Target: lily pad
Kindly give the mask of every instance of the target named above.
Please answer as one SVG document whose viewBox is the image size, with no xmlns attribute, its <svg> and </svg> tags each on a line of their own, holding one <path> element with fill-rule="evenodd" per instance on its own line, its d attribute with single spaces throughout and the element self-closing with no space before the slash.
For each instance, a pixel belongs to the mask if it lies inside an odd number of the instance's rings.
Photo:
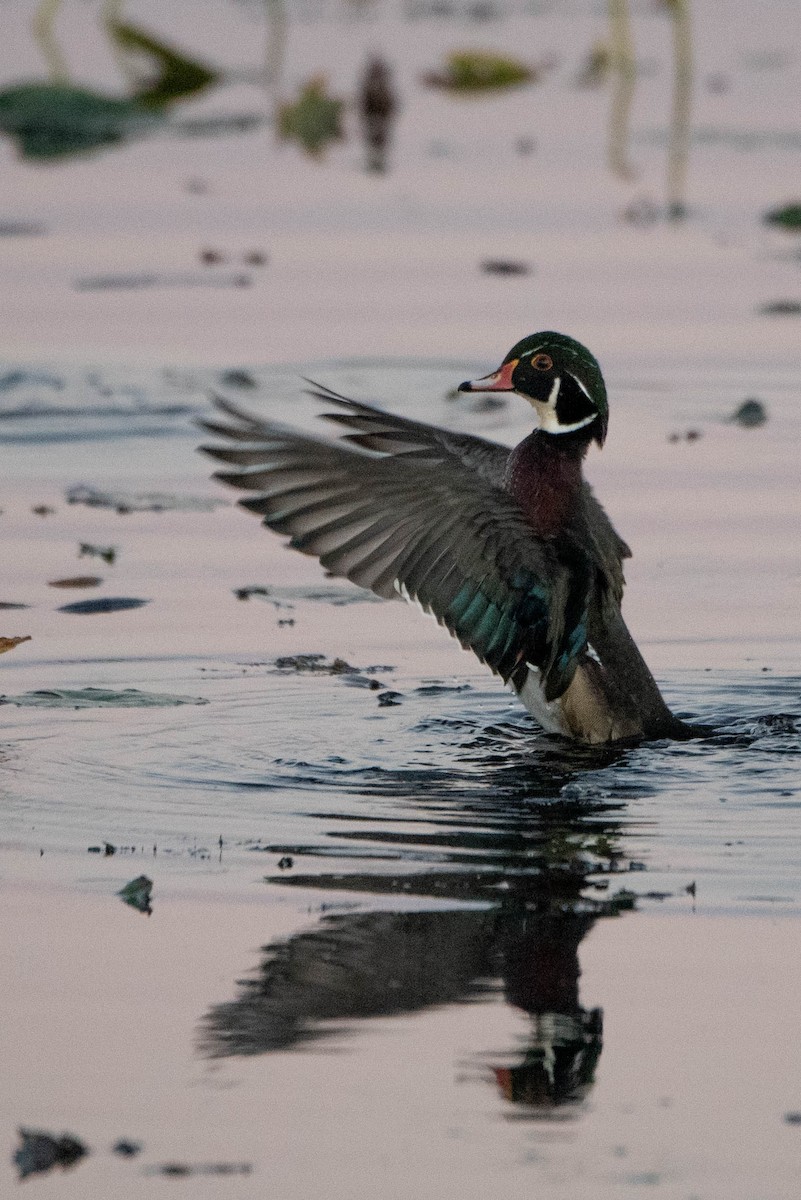
<svg viewBox="0 0 801 1200">
<path fill-rule="evenodd" d="M 134 99 L 115 97 L 67 84 L 45 84 L 31 83 L 18 85 L 0 92 L 0 129 L 14 140 L 21 157 L 40 160 L 49 160 L 94 150 L 100 147 L 120 143 L 158 127 L 165 119 L 159 111 Z"/>
<path fill-rule="evenodd" d="M 171 694 L 151 693 L 132 688 L 117 690 L 94 687 L 76 689 L 43 689 L 12 696 L 0 696 L 0 704 L 9 704 L 21 707 L 54 708 L 136 708 L 171 707 L 189 705 L 204 705 L 208 703 L 205 698 Z"/>
<path fill-rule="evenodd" d="M 328 94 L 323 76 L 316 76 L 307 83 L 294 103 L 281 105 L 278 114 L 278 133 L 282 139 L 298 141 L 312 157 L 319 157 L 327 144 L 335 140 L 341 140 L 344 136 L 342 121 L 344 102 Z"/>
</svg>

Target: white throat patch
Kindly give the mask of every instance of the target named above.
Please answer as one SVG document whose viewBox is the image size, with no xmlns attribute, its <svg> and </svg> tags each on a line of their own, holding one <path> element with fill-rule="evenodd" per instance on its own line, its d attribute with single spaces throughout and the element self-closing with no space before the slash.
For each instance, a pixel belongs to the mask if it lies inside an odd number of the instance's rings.
<svg viewBox="0 0 801 1200">
<path fill-rule="evenodd" d="M 576 431 L 587 426 L 596 419 L 597 414 L 592 414 L 577 422 L 567 425 L 559 423 L 556 411 L 556 405 L 561 383 L 561 376 L 557 376 L 554 380 L 548 399 L 544 402 L 527 397 L 537 412 L 542 430 L 551 434 L 564 434 Z M 586 395 L 590 398 L 586 387 L 571 372 L 571 377 Z"/>
</svg>

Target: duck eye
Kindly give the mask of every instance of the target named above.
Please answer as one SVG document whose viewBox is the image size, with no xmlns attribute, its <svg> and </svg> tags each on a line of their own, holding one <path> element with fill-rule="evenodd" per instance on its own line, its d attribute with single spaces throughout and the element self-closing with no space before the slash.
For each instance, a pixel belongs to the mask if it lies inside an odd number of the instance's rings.
<svg viewBox="0 0 801 1200">
<path fill-rule="evenodd" d="M 534 355 L 530 363 L 534 368 L 540 371 L 548 371 L 552 369 L 553 365 L 553 361 L 550 356 L 544 353 Z"/>
</svg>

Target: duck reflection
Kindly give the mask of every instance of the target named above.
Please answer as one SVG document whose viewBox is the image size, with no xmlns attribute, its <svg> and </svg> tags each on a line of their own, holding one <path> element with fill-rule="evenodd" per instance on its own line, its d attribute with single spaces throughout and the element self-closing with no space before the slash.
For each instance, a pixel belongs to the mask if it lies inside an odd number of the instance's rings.
<svg viewBox="0 0 801 1200">
<path fill-rule="evenodd" d="M 602 1011 L 581 1006 L 579 945 L 597 920 L 633 907 L 632 893 L 615 884 L 627 866 L 620 844 L 619 805 L 588 794 L 566 799 L 571 779 L 581 787 L 588 763 L 575 770 L 575 755 L 567 763 L 558 756 L 523 773 L 497 767 L 493 782 L 458 798 L 441 792 L 415 801 L 420 820 L 409 827 L 348 828 L 351 859 L 366 849 L 363 871 L 280 875 L 269 882 L 334 891 L 401 898 L 405 910 L 336 911 L 323 916 L 314 928 L 267 946 L 256 976 L 240 982 L 238 997 L 211 1010 L 203 1023 L 202 1048 L 210 1056 L 252 1055 L 301 1046 L 371 1018 L 418 1012 L 434 1006 L 467 1002 L 497 991 L 531 1019 L 523 1049 L 477 1064 L 508 1100 L 540 1115 L 582 1099 L 591 1086 L 602 1046 Z M 272 847 L 277 853 L 310 855 L 314 847 Z M 394 850 L 396 870 L 385 871 Z"/>
</svg>

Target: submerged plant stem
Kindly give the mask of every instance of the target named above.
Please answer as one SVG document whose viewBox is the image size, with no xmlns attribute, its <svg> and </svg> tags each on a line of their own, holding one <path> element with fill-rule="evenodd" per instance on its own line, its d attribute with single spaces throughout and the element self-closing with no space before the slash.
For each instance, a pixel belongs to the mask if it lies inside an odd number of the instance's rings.
<svg viewBox="0 0 801 1200">
<path fill-rule="evenodd" d="M 32 32 L 46 61 L 51 83 L 69 83 L 69 72 L 66 60 L 57 43 L 54 30 L 54 23 L 62 0 L 41 0 L 32 19 Z"/>
<path fill-rule="evenodd" d="M 127 56 L 122 52 L 118 42 L 114 37 L 111 31 L 113 27 L 122 21 L 122 10 L 123 0 L 104 0 L 101 12 L 101 21 L 109 39 L 112 51 L 120 71 L 131 89 L 135 91 L 136 75 Z"/>
<path fill-rule="evenodd" d="M 610 69 L 613 87 L 610 112 L 608 151 L 608 161 L 611 171 L 625 179 L 632 179 L 635 173 L 628 159 L 629 121 L 636 80 L 636 69 L 630 23 L 629 0 L 608 0 L 608 7 L 610 23 Z"/>
<path fill-rule="evenodd" d="M 674 87 L 668 153 L 667 176 L 667 196 L 668 214 L 673 219 L 682 219 L 687 211 L 685 197 L 690 135 L 690 119 L 693 78 L 692 34 L 690 16 L 690 0 L 672 0 L 671 7 L 673 26 L 674 66 Z"/>
<path fill-rule="evenodd" d="M 281 98 L 281 85 L 286 46 L 287 24 L 286 9 L 284 0 L 264 0 L 266 21 L 265 64 L 265 88 L 271 100 L 273 120 L 276 126 Z"/>
</svg>

